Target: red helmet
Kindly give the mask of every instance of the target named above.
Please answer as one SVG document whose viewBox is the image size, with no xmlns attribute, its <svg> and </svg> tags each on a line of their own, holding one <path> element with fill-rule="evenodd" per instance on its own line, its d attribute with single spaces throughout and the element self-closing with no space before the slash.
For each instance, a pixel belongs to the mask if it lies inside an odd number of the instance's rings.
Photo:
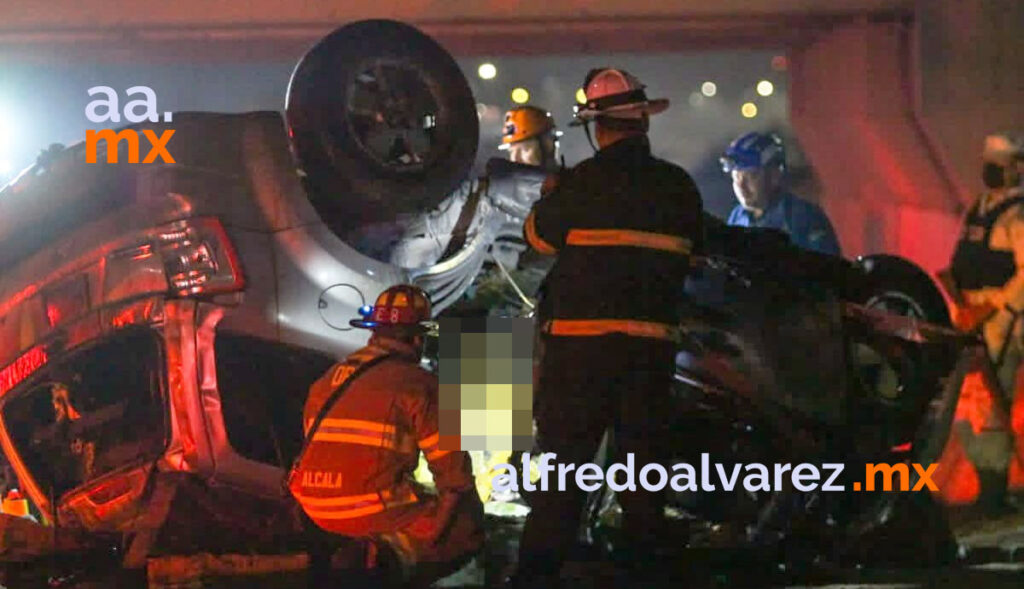
<svg viewBox="0 0 1024 589">
<path fill-rule="evenodd" d="M 644 116 L 661 113 L 669 107 L 668 99 L 648 99 L 644 85 L 634 76 L 623 70 L 610 68 L 601 68 L 590 71 L 584 83 L 585 103 L 577 106 L 575 116 L 578 121 L 587 121 L 600 116 L 617 118 L 638 119 Z"/>
<path fill-rule="evenodd" d="M 361 319 L 352 319 L 349 324 L 355 327 L 372 329 L 386 327 L 411 326 L 417 326 L 426 330 L 429 326 L 429 321 L 431 317 L 431 304 L 425 292 L 417 286 L 403 284 L 390 287 L 381 293 L 373 306 L 365 306 L 360 309 Z"/>
</svg>

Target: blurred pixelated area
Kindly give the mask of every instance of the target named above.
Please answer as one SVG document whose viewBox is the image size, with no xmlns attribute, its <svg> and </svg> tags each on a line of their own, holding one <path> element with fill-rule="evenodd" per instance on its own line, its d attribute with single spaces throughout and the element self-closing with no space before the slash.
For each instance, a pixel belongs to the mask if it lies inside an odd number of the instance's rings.
<svg viewBox="0 0 1024 589">
<path fill-rule="evenodd" d="M 440 384 L 440 448 L 448 450 L 503 452 L 530 450 L 533 444 L 532 413 L 532 394 L 533 322 L 527 318 L 472 317 L 468 318 L 448 318 L 439 320 L 439 349 L 438 372 Z"/>
</svg>

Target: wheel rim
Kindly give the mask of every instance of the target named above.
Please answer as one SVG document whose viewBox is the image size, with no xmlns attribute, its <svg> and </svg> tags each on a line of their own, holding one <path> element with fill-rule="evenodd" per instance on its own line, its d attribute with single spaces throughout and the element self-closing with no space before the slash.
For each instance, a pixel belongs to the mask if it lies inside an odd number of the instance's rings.
<svg viewBox="0 0 1024 589">
<path fill-rule="evenodd" d="M 359 148 L 373 161 L 386 170 L 396 173 L 407 173 L 423 170 L 437 159 L 441 140 L 437 130 L 444 127 L 439 121 L 444 115 L 435 82 L 425 71 L 410 63 L 391 60 L 376 60 L 361 67 L 349 86 L 346 107 L 346 121 Z"/>
<path fill-rule="evenodd" d="M 870 298 L 865 304 L 865 307 L 903 316 L 912 317 L 917 319 L 926 320 L 927 316 L 922 306 L 915 299 L 904 293 L 897 291 L 887 291 Z"/>
</svg>

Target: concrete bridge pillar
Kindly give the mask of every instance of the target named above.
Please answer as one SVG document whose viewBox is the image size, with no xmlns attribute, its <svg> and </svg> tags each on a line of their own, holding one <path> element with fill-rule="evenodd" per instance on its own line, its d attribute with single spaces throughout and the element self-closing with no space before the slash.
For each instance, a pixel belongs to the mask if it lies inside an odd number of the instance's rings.
<svg viewBox="0 0 1024 589">
<path fill-rule="evenodd" d="M 823 204 L 837 228 L 846 255 L 886 252 L 904 255 L 932 271 L 943 268 L 949 260 L 963 210 L 980 187 L 980 149 L 983 135 L 998 129 L 1024 129 L 1024 54 L 1019 51 L 1024 28 L 1024 4 L 1011 0 L 919 0 L 914 18 L 864 18 L 838 26 L 790 52 L 791 73 L 790 104 L 792 124 L 823 183 Z"/>
</svg>

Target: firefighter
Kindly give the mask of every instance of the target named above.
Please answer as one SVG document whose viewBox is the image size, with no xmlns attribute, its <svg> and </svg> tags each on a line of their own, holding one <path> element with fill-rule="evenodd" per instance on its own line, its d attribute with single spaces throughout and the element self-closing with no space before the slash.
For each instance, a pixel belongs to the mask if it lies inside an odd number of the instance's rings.
<svg viewBox="0 0 1024 589">
<path fill-rule="evenodd" d="M 774 228 L 786 232 L 794 244 L 804 248 L 832 255 L 840 255 L 840 248 L 833 228 L 825 213 L 816 205 L 800 198 L 785 190 L 783 186 L 786 170 L 786 160 L 783 142 L 776 134 L 752 132 L 743 135 L 732 142 L 720 159 L 723 171 L 731 176 L 735 195 L 739 203 L 730 213 L 727 223 L 731 226 Z"/>
<path fill-rule="evenodd" d="M 542 167 L 549 172 L 554 172 L 558 166 L 558 141 L 562 133 L 557 130 L 553 117 L 546 110 L 528 105 L 514 108 L 505 113 L 500 149 L 508 152 L 509 160 L 516 163 Z"/>
<path fill-rule="evenodd" d="M 542 451 L 555 453 L 557 463 L 591 463 L 606 429 L 613 428 L 620 462 L 631 452 L 637 465 L 664 461 L 659 443 L 666 428 L 667 408 L 679 320 L 676 306 L 689 266 L 689 256 L 701 231 L 702 199 L 694 182 L 684 169 L 653 157 L 647 135 L 650 116 L 667 110 L 668 99 L 648 99 L 641 81 L 621 69 L 592 69 L 584 83 L 587 102 L 577 109 L 574 126 L 583 126 L 592 145 L 596 137 L 595 156 L 550 178 L 526 220 L 523 235 L 535 251 L 555 256 L 555 264 L 546 279 L 538 318 L 544 342 L 534 400 L 538 444 Z M 557 587 L 560 567 L 575 540 L 585 493 L 571 482 L 566 490 L 533 491 L 520 547 L 519 569 L 508 585 L 522 587 Z M 662 537 L 664 496 L 640 490 L 618 494 L 624 513 L 624 532 L 631 548 L 623 554 L 650 555 Z"/>
<path fill-rule="evenodd" d="M 371 545 L 388 548 L 401 565 L 403 586 L 423 586 L 458 569 L 475 555 L 483 543 L 482 506 L 476 492 L 468 455 L 464 452 L 442 448 L 438 423 L 438 377 L 420 367 L 421 351 L 431 312 L 430 301 L 420 288 L 399 284 L 382 292 L 373 307 L 363 308 L 364 318 L 351 321 L 351 325 L 373 331 L 367 345 L 333 367 L 311 387 L 304 411 L 304 427 L 308 444 L 291 475 L 290 490 L 307 515 L 321 530 L 348 537 L 372 540 Z M 437 494 L 429 494 L 412 479 L 422 451 L 436 484 Z"/>
<path fill-rule="evenodd" d="M 947 274 L 952 278 L 954 297 L 953 316 L 955 325 L 966 331 L 980 330 L 995 371 L 995 380 L 987 388 L 991 397 L 971 409 L 975 417 L 973 427 L 964 427 L 967 420 L 959 420 L 956 430 L 967 456 L 976 469 L 980 486 L 978 504 L 989 511 L 1000 511 L 1005 507 L 1008 478 L 1014 478 L 1024 487 L 1024 397 L 1017 380 L 1024 353 L 1024 192 L 1020 184 L 1024 172 L 1024 137 L 993 133 L 984 140 L 982 179 L 988 190 L 981 195 L 969 210 Z M 972 404 L 977 405 L 981 399 L 974 394 Z"/>
<path fill-rule="evenodd" d="M 476 188 L 486 195 L 490 206 L 507 211 L 528 210 L 531 203 L 527 199 L 537 191 L 519 190 L 519 184 L 539 187 L 544 176 L 558 169 L 558 141 L 562 133 L 556 129 L 555 121 L 549 112 L 536 106 L 520 106 L 506 112 L 502 129 L 502 141 L 497 148 L 507 153 L 508 161 L 496 158 L 488 162 L 486 176 L 481 178 Z M 485 269 L 471 287 L 472 296 L 453 309 L 458 314 L 505 314 L 522 310 L 524 300 L 534 296 L 543 277 L 550 268 L 550 260 L 531 251 L 523 251 L 525 246 L 517 239 L 513 241 L 503 238 L 497 240 L 491 247 L 491 259 L 504 267 L 504 271 L 496 266 Z M 459 252 L 456 246 L 465 242 L 470 219 L 465 213 L 474 211 L 482 194 L 474 192 L 467 200 L 468 206 L 463 206 L 462 229 L 453 230 L 453 235 L 459 235 L 460 239 L 451 241 L 440 260 Z M 521 233 L 522 213 L 510 219 L 499 232 L 503 237 Z M 520 174 L 527 166 L 540 169 L 511 183 L 507 181 L 511 173 Z"/>
</svg>

